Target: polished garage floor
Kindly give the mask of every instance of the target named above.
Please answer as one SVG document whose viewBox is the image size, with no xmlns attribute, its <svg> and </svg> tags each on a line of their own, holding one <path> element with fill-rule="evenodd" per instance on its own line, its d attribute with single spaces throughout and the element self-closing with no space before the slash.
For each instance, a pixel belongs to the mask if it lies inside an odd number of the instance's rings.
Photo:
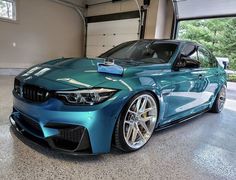
<svg viewBox="0 0 236 180">
<path fill-rule="evenodd" d="M 0 179 L 182 179 L 210 179 L 214 180 L 219 179 L 236 179 L 236 84 L 229 83 L 228 98 L 224 111 L 220 114 L 215 114 L 207 113 L 190 121 L 160 132 L 156 132 L 151 140 L 144 148 L 137 152 L 128 154 L 124 154 L 114 151 L 109 154 L 97 156 L 81 157 L 77 157 L 61 155 L 42 148 L 28 141 L 20 142 L 11 130 L 8 118 L 11 111 L 12 101 L 11 93 L 13 82 L 13 77 L 5 76 L 0 76 Z"/>
</svg>

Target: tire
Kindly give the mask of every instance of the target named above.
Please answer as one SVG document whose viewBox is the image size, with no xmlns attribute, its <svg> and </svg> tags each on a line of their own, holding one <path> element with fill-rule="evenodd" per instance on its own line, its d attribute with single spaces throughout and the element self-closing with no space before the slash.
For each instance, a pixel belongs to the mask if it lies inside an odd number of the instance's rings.
<svg viewBox="0 0 236 180">
<path fill-rule="evenodd" d="M 226 98 L 226 86 L 224 85 L 221 89 L 219 93 L 218 93 L 216 98 L 210 111 L 214 113 L 219 113 L 223 110 Z"/>
<path fill-rule="evenodd" d="M 141 148 L 148 142 L 152 135 L 155 128 L 158 116 L 158 104 L 155 97 L 149 92 L 145 91 L 134 96 L 129 101 L 124 107 L 115 126 L 114 135 L 115 146 L 119 149 L 125 152 L 130 152 L 135 151 Z"/>
</svg>

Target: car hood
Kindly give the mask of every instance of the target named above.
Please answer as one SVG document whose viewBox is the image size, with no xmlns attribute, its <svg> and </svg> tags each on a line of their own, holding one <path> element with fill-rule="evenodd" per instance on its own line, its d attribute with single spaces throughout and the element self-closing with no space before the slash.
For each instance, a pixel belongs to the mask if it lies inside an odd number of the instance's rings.
<svg viewBox="0 0 236 180">
<path fill-rule="evenodd" d="M 115 74 L 101 73 L 97 72 L 97 63 L 101 63 L 104 62 L 104 59 L 96 58 L 98 59 L 84 58 L 72 58 L 70 59 L 59 59 L 47 62 L 33 67 L 21 73 L 18 77 L 16 78 L 25 83 L 31 84 L 46 88 L 50 90 L 68 90 L 82 88 L 91 88 L 99 85 L 112 78 L 120 78 L 118 79 L 126 78 L 130 76 L 138 75 L 142 75 L 147 71 L 159 70 L 169 68 L 165 65 L 156 65 L 139 62 L 119 60 L 114 63 L 124 68 L 124 72 L 122 76 L 114 75 Z M 146 72 L 150 75 L 150 73 Z"/>
</svg>

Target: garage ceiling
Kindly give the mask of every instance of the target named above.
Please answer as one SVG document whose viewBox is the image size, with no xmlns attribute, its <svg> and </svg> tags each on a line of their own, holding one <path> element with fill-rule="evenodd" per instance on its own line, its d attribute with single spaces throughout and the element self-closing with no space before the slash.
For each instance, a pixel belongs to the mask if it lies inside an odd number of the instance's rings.
<svg viewBox="0 0 236 180">
<path fill-rule="evenodd" d="M 177 19 L 181 20 L 185 19 L 189 19 L 208 18 L 213 17 L 232 16 L 236 16 L 236 0 L 188 0 L 173 0 L 175 4 L 176 10 Z"/>
</svg>

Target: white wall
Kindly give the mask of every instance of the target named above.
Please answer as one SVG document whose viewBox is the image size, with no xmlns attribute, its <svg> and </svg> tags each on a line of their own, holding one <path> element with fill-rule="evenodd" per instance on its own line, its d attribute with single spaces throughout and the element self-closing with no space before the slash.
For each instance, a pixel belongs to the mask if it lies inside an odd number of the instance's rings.
<svg viewBox="0 0 236 180">
<path fill-rule="evenodd" d="M 56 3 L 50 0 L 17 0 L 17 15 L 18 21 L 13 23 L 11 22 L 0 21 L 0 68 L 23 68 L 28 67 L 46 60 L 64 56 L 64 57 L 79 56 L 83 55 L 83 47 L 84 29 L 83 22 L 80 16 L 72 9 Z M 173 15 L 172 13 L 171 0 L 167 0 L 167 15 L 162 17 L 165 18 L 163 27 L 157 25 L 158 10 L 159 4 L 159 0 L 151 0 L 151 4 L 148 8 L 146 25 L 145 38 L 155 38 L 155 34 L 160 30 L 162 35 L 166 38 L 170 36 Z M 124 0 L 124 1 L 113 3 L 107 3 L 90 7 L 84 12 L 88 16 L 92 16 L 115 13 L 133 11 L 138 10 L 136 3 L 132 0 Z M 81 0 L 67 0 L 76 3 L 81 6 L 84 6 L 85 1 Z M 104 0 L 86 0 L 91 2 L 90 3 Z M 143 0 L 139 0 L 139 4 L 142 6 Z M 16 46 L 13 46 L 14 42 Z"/>
<path fill-rule="evenodd" d="M 5 22 L 0 20 L 0 68 L 23 68 L 28 67 L 46 60 L 63 56 L 65 57 L 78 56 L 82 55 L 83 43 L 83 33 L 84 27 L 81 19 L 76 12 L 72 9 L 48 0 L 17 0 L 17 14 L 18 22 Z M 16 46 L 13 46 L 14 42 Z"/>
<path fill-rule="evenodd" d="M 159 5 L 157 11 L 156 27 L 155 32 L 155 38 L 158 39 L 166 38 L 170 38 L 171 34 L 172 25 L 173 17 L 173 6 L 171 0 L 159 0 Z"/>
</svg>

